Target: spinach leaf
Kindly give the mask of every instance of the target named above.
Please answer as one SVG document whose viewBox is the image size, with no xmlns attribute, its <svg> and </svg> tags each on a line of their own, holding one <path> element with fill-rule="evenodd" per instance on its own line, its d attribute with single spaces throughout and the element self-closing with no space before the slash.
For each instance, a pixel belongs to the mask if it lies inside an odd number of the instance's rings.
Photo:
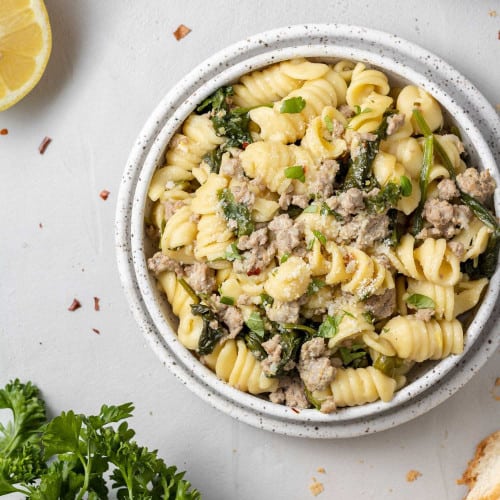
<svg viewBox="0 0 500 500">
<path fill-rule="evenodd" d="M 253 331 L 248 331 L 244 336 L 244 340 L 248 348 L 256 359 L 261 360 L 265 359 L 267 357 L 267 353 L 263 347 L 262 348 L 262 343 L 264 339 L 260 337 Z"/>
<path fill-rule="evenodd" d="M 206 154 L 201 159 L 206 162 L 210 168 L 210 171 L 218 174 L 221 166 L 222 156 L 225 151 L 223 147 L 220 146 Z"/>
<path fill-rule="evenodd" d="M 387 118 L 396 112 L 392 109 L 385 112 L 381 123 L 375 132 L 376 139 L 372 141 L 365 140 L 361 141 L 358 153 L 355 157 L 350 159 L 347 173 L 344 181 L 343 188 L 345 190 L 355 187 L 362 190 L 370 189 L 376 187 L 377 183 L 372 172 L 372 164 L 375 157 L 379 150 L 380 141 L 387 137 Z"/>
<path fill-rule="evenodd" d="M 487 278 L 491 278 L 495 272 L 497 265 L 500 248 L 500 229 L 497 229 L 491 234 L 485 251 L 476 258 L 478 259 L 472 259 L 468 260 L 461 265 L 461 270 L 469 276 L 473 280 L 485 277 Z"/>
<path fill-rule="evenodd" d="M 240 260 L 242 260 L 242 257 L 237 247 L 236 243 L 233 242 L 226 248 L 224 258 L 229 261 Z"/>
<path fill-rule="evenodd" d="M 373 213 L 381 214 L 390 208 L 394 208 L 397 204 L 401 196 L 401 187 L 392 182 L 390 182 L 381 189 L 377 195 L 369 197 L 364 201 L 368 210 Z"/>
<path fill-rule="evenodd" d="M 250 117 L 247 109 L 243 108 L 231 108 L 231 98 L 234 94 L 234 90 L 232 86 L 227 86 L 219 89 L 212 95 L 203 101 L 197 109 L 198 113 L 210 111 L 211 116 L 211 120 L 214 126 L 216 134 L 228 138 L 225 147 L 243 147 L 243 145 L 253 142 L 249 129 Z"/>
<path fill-rule="evenodd" d="M 281 329 L 280 336 L 280 344 L 282 348 L 281 359 L 277 365 L 275 375 L 281 375 L 286 371 L 285 368 L 290 362 L 296 362 L 298 358 L 299 353 L 303 340 L 302 336 L 294 330 Z"/>
<path fill-rule="evenodd" d="M 218 196 L 219 202 L 226 220 L 234 220 L 237 225 L 237 236 L 250 235 L 254 230 L 254 224 L 252 220 L 250 211 L 246 205 L 236 202 L 233 194 L 230 189 L 226 188 L 219 191 Z"/>
<path fill-rule="evenodd" d="M 368 353 L 365 349 L 365 345 L 355 344 L 350 348 L 344 347 L 340 347 L 339 351 L 344 367 L 348 367 L 359 368 L 368 366 L 369 362 L 368 357 Z"/>
<path fill-rule="evenodd" d="M 203 304 L 191 304 L 191 309 L 193 314 L 201 317 L 203 321 L 203 328 L 200 336 L 198 348 L 199 354 L 204 355 L 210 354 L 216 346 L 219 340 L 228 334 L 227 329 L 219 324 L 216 314 L 207 306 Z M 218 325 L 215 328 L 210 324 L 214 322 Z"/>
</svg>

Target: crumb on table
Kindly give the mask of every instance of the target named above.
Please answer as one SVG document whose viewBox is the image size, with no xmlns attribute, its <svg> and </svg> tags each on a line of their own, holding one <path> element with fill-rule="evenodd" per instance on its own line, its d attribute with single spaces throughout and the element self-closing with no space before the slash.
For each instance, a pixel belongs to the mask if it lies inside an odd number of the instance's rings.
<svg viewBox="0 0 500 500">
<path fill-rule="evenodd" d="M 324 487 L 322 483 L 317 481 L 315 477 L 314 478 L 313 476 L 311 485 L 309 487 L 310 490 L 313 495 L 316 496 L 320 494 L 324 491 Z"/>
<path fill-rule="evenodd" d="M 408 471 L 406 475 L 406 478 L 407 482 L 414 482 L 418 477 L 422 476 L 422 473 L 416 470 L 411 469 L 413 470 Z"/>
<path fill-rule="evenodd" d="M 492 17 L 496 17 L 497 15 L 497 11 L 495 10 L 490 10 L 489 12 L 489 16 Z"/>
<path fill-rule="evenodd" d="M 184 25 L 185 24 L 180 24 L 174 33 L 173 33 L 175 38 L 179 41 L 180 40 L 186 36 L 191 32 L 191 29 Z"/>
<path fill-rule="evenodd" d="M 324 474 L 326 471 L 324 467 L 318 467 L 317 470 L 318 473 L 320 473 Z"/>
</svg>

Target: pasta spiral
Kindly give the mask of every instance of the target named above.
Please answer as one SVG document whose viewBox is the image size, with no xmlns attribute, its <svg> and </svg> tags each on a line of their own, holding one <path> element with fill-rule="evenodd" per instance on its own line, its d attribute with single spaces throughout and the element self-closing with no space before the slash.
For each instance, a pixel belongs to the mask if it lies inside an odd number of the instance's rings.
<svg viewBox="0 0 500 500">
<path fill-rule="evenodd" d="M 179 324 L 177 333 L 180 342 L 187 348 L 193 350 L 198 349 L 199 340 L 203 327 L 203 321 L 201 317 L 193 315 L 190 306 L 195 302 L 179 282 L 174 272 L 165 272 L 158 276 L 159 283 L 165 293 L 170 304 L 171 304 L 173 313 L 179 318 Z"/>
<path fill-rule="evenodd" d="M 321 114 L 322 109 L 326 106 L 335 106 L 345 100 L 346 83 L 335 71 L 329 70 L 324 76 L 315 80 L 309 80 L 301 87 L 289 93 L 284 100 L 300 97 L 305 101 L 305 107 L 298 113 L 280 113 L 282 101 L 275 104 L 273 108 L 259 107 L 250 111 L 250 117 L 260 128 L 260 136 L 267 141 L 276 141 L 284 143 L 293 143 L 304 136 L 308 122 L 313 118 Z"/>
<path fill-rule="evenodd" d="M 268 377 L 263 373 L 260 361 L 257 360 L 247 348 L 243 340 L 234 340 L 230 339 L 223 344 L 216 347 L 212 353 L 203 357 L 204 362 L 215 372 L 218 377 L 230 385 L 244 392 L 248 392 L 252 394 L 258 394 L 268 392 L 272 392 L 277 389 L 278 383 L 278 379 Z"/>
<path fill-rule="evenodd" d="M 166 166 L 157 170 L 153 176 L 148 194 L 151 200 L 156 201 L 165 189 L 165 184 L 169 181 L 181 181 L 193 179 L 192 169 L 198 167 L 204 155 L 215 148 L 225 140 L 216 135 L 213 125 L 207 114 L 203 115 L 191 114 L 185 122 L 182 129 L 182 134 L 176 134 L 172 140 L 166 154 Z"/>
<path fill-rule="evenodd" d="M 388 94 L 390 89 L 387 77 L 385 74 L 378 70 L 372 69 L 367 69 L 363 63 L 357 63 L 352 72 L 351 81 L 346 94 L 346 102 L 351 106 L 358 106 L 362 105 L 364 100 L 373 92 L 385 96 Z"/>
<path fill-rule="evenodd" d="M 361 405 L 381 399 L 382 401 L 387 402 L 391 400 L 396 389 L 396 381 L 392 378 L 387 376 L 380 371 L 370 366 L 365 368 L 356 368 L 338 369 L 335 377 L 331 384 L 331 389 L 336 406 L 340 407 Z"/>
<path fill-rule="evenodd" d="M 459 259 L 449 250 L 445 239 L 441 239 L 435 240 L 431 238 L 427 238 L 420 247 L 414 249 L 415 239 L 409 234 L 405 234 L 401 239 L 399 244 L 395 251 L 389 251 L 387 255 L 391 262 L 401 274 L 419 280 L 426 280 L 439 285 L 446 286 L 455 285 L 459 280 L 461 275 Z"/>
<path fill-rule="evenodd" d="M 464 341 L 461 323 L 456 319 L 449 321 L 443 320 L 439 321 L 435 320 L 424 321 L 412 316 L 396 316 L 387 322 L 380 337 L 389 341 L 397 352 L 397 356 L 404 359 L 408 359 L 420 362 L 430 359 L 435 360 L 444 358 L 451 354 L 460 354 L 463 350 Z"/>
</svg>

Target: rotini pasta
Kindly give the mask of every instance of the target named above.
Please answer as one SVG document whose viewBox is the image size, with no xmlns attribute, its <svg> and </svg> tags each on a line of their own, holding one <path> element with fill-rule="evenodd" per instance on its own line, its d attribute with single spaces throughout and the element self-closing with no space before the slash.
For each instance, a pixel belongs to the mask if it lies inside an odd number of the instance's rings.
<svg viewBox="0 0 500 500">
<path fill-rule="evenodd" d="M 205 99 L 184 122 L 167 147 L 166 164 L 153 173 L 145 229 L 157 251 L 147 261 L 178 320 L 178 340 L 222 380 L 237 389 L 297 408 L 315 408 L 327 413 L 343 407 L 390 401 L 417 364 L 461 354 L 464 348 L 464 325 L 479 302 L 496 265 L 499 229 L 489 205 L 495 186 L 490 176 L 466 165 L 462 141 L 451 131 L 438 102 L 425 90 L 409 84 L 398 92 L 384 72 L 355 61 L 314 62 L 303 58 L 280 62 L 251 72 Z"/>
</svg>

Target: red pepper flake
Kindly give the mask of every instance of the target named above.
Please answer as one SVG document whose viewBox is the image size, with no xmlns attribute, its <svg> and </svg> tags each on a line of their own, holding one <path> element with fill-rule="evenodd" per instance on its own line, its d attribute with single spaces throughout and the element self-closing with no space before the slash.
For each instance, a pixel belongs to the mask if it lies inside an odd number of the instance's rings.
<svg viewBox="0 0 500 500">
<path fill-rule="evenodd" d="M 42 229 L 43 227 L 43 225 L 40 221 L 39 226 L 39 228 Z"/>
<path fill-rule="evenodd" d="M 299 414 L 300 414 L 300 411 L 297 409 L 293 407 L 291 407 L 291 409 L 294 413 Z"/>
<path fill-rule="evenodd" d="M 109 196 L 110 192 L 111 191 L 106 190 L 102 190 L 99 194 L 99 195 L 103 200 L 107 200 Z"/>
<path fill-rule="evenodd" d="M 79 299 L 74 298 L 72 303 L 71 304 L 68 308 L 69 311 L 74 311 L 80 308 L 81 307 L 81 303 L 77 300 Z"/>
<path fill-rule="evenodd" d="M 177 41 L 181 40 L 183 38 L 188 35 L 191 31 L 192 30 L 183 24 L 180 24 L 176 30 L 173 34 Z"/>
<path fill-rule="evenodd" d="M 0 135 L 7 135 L 9 132 L 7 128 L 4 128 L 0 130 Z"/>
<path fill-rule="evenodd" d="M 259 268 L 254 268 L 250 270 L 247 273 L 248 276 L 259 275 L 261 271 Z"/>
<path fill-rule="evenodd" d="M 99 303 L 100 299 L 98 297 L 94 297 L 94 309 L 95 311 L 99 311 L 100 309 L 100 305 Z"/>
<path fill-rule="evenodd" d="M 98 334 L 99 336 L 100 332 L 98 329 L 94 328 L 92 328 L 92 331 L 97 334 Z"/>
<path fill-rule="evenodd" d="M 247 142 L 243 142 L 242 144 L 242 148 L 245 149 L 248 147 L 249 143 Z"/>
<path fill-rule="evenodd" d="M 50 137 L 46 136 L 43 140 L 39 146 L 39 152 L 40 154 L 44 154 L 48 146 L 51 142 L 52 140 Z"/>
</svg>

